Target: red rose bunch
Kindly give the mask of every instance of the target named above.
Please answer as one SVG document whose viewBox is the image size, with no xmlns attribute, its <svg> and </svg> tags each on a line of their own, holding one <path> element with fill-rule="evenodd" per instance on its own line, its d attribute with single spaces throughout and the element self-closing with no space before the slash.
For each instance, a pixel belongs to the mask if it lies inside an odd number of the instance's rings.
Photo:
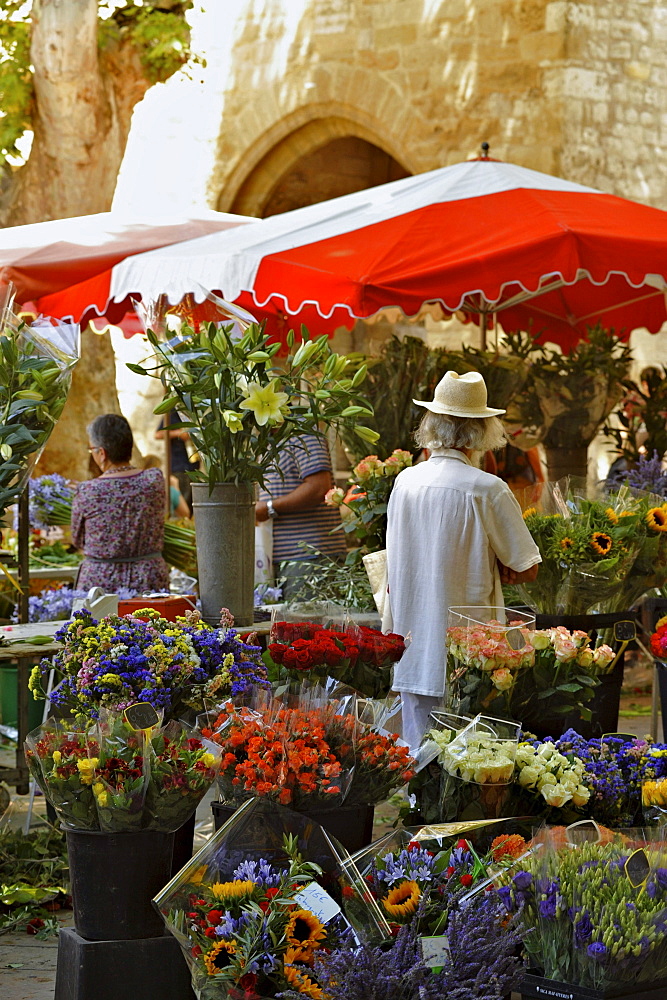
<svg viewBox="0 0 667 1000">
<path fill-rule="evenodd" d="M 285 641 L 269 643 L 268 651 L 273 661 L 288 670 L 300 673 L 312 673 L 324 676 L 341 676 L 347 667 L 356 660 L 359 650 L 353 637 L 347 633 L 330 630 L 307 623 L 276 623 L 280 626 L 285 625 L 285 630 L 277 629 L 278 634 L 285 635 Z M 294 638 L 288 638 L 290 634 L 296 635 L 296 630 L 301 629 L 308 630 L 309 638 L 302 634 Z"/>
</svg>

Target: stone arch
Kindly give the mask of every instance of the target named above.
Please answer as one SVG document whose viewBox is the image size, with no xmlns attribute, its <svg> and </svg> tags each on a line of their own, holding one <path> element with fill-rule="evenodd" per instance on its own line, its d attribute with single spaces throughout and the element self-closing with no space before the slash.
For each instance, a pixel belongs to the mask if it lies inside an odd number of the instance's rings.
<svg viewBox="0 0 667 1000">
<path fill-rule="evenodd" d="M 230 202 L 228 189 L 225 199 L 219 202 L 219 209 L 245 215 L 265 216 L 361 188 L 406 176 L 411 172 L 393 152 L 383 147 L 372 131 L 340 117 L 329 117 L 312 121 L 288 134 L 271 149 L 246 175 Z M 360 178 L 349 177 L 349 184 L 342 178 L 327 191 L 325 178 L 320 179 L 321 196 L 291 200 L 289 191 L 278 192 L 278 186 L 287 184 L 299 168 L 315 176 L 320 172 L 327 155 L 348 157 L 348 161 L 367 159 L 367 164 L 360 164 Z"/>
<path fill-rule="evenodd" d="M 218 149 L 218 164 L 210 186 L 219 188 L 215 206 L 221 211 L 230 211 L 232 205 L 241 205 L 239 193 L 252 173 L 261 165 L 263 176 L 272 168 L 275 178 L 290 170 L 299 159 L 337 137 L 356 136 L 383 150 L 412 174 L 440 165 L 440 163 L 423 163 L 409 151 L 416 147 L 409 137 L 420 115 L 400 91 L 386 80 L 365 70 L 338 65 L 330 73 L 319 72 L 309 73 L 314 88 L 309 102 L 290 109 L 285 107 L 292 100 L 303 100 L 303 89 L 297 87 L 286 93 L 284 88 L 267 88 L 260 101 L 244 106 L 242 135 L 251 137 L 240 146 L 224 126 Z M 258 198 L 243 197 L 242 214 L 256 214 Z M 254 180 L 259 190 L 261 175 Z"/>
</svg>

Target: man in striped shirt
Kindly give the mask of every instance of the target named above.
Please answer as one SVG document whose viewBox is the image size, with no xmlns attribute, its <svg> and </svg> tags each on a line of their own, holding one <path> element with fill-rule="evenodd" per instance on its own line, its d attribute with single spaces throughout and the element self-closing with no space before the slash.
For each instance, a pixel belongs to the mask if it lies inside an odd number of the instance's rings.
<svg viewBox="0 0 667 1000">
<path fill-rule="evenodd" d="M 341 524 L 339 510 L 324 503 L 324 496 L 334 484 L 330 453 L 325 439 L 312 435 L 301 435 L 291 440 L 282 451 L 276 467 L 266 477 L 266 488 L 260 490 L 260 498 L 256 506 L 256 521 L 261 522 L 271 517 L 273 525 L 273 560 L 275 565 L 280 564 L 279 574 L 287 577 L 282 596 L 287 599 L 299 586 L 299 579 L 314 556 L 311 550 L 299 547 L 302 542 L 335 559 L 343 559 L 346 551 L 345 536 L 342 531 L 332 531 Z M 303 565 L 284 567 L 285 562 L 296 562 Z"/>
</svg>

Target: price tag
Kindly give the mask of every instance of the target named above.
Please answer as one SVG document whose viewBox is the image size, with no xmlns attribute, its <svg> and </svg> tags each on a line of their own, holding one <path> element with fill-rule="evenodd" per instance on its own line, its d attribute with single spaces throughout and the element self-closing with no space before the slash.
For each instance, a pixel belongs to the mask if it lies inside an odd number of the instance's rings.
<svg viewBox="0 0 667 1000">
<path fill-rule="evenodd" d="M 431 969 L 435 972 L 441 971 L 443 967 L 451 962 L 451 954 L 448 939 L 445 934 L 435 936 L 423 936 L 420 938 L 423 962 Z"/>
<path fill-rule="evenodd" d="M 137 703 L 127 707 L 124 713 L 125 719 L 129 726 L 136 731 L 141 730 L 147 730 L 159 725 L 159 717 L 154 707 L 149 703 Z"/>
<path fill-rule="evenodd" d="M 295 903 L 302 908 L 311 911 L 324 925 L 341 912 L 339 906 L 331 896 L 316 882 L 312 882 L 303 887 L 293 898 Z"/>
<path fill-rule="evenodd" d="M 633 854 L 628 857 L 624 867 L 625 873 L 633 888 L 638 888 L 645 885 L 650 873 L 650 864 L 644 849 L 638 849 Z"/>
</svg>

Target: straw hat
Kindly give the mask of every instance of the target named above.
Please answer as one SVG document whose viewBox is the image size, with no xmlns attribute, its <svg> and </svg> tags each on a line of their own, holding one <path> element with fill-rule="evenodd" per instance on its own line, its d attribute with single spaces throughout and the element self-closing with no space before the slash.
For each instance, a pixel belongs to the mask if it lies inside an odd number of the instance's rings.
<svg viewBox="0 0 667 1000">
<path fill-rule="evenodd" d="M 416 405 L 424 407 L 432 412 L 454 416 L 472 418 L 483 418 L 501 415 L 507 411 L 503 409 L 491 408 L 487 406 L 487 390 L 483 377 L 480 373 L 473 371 L 460 375 L 453 371 L 447 371 L 436 387 L 432 401 L 412 400 Z"/>
</svg>

